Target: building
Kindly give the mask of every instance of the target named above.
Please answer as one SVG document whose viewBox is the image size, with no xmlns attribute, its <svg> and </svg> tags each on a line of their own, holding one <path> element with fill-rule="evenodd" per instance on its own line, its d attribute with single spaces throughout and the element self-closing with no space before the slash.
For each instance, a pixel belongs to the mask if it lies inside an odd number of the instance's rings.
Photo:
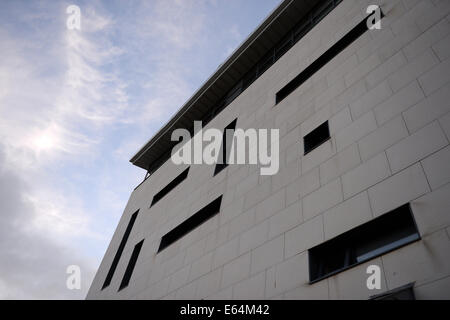
<svg viewBox="0 0 450 320">
<path fill-rule="evenodd" d="M 450 1 L 440 0 L 286 0 L 252 33 L 157 134 L 130 161 L 147 171 L 146 178 L 133 192 L 87 296 L 92 299 L 337 299 L 450 298 Z M 179 127 L 193 132 L 193 120 L 202 120 L 205 128 L 279 129 L 279 172 L 273 175 L 260 175 L 259 165 L 175 165 L 169 157 L 174 146 L 170 134 Z M 366 12 L 369 6 L 378 3 L 382 11 Z M 381 22 L 381 29 L 373 28 L 371 22 Z"/>
</svg>

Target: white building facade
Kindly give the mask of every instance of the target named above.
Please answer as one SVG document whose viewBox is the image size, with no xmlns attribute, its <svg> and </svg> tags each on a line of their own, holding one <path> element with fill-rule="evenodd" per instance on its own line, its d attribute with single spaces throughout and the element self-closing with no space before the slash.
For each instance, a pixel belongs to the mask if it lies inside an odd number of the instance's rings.
<svg viewBox="0 0 450 320">
<path fill-rule="evenodd" d="M 286 0 L 259 26 L 159 132 L 131 159 L 132 163 L 148 171 L 146 178 L 133 192 L 89 291 L 87 299 L 410 299 L 450 299 L 450 0 Z M 169 157 L 174 145 L 170 138 L 176 128 L 192 129 L 194 120 L 202 120 L 205 128 L 279 129 L 279 171 L 273 175 L 261 175 L 260 165 L 244 164 L 214 165 L 203 164 L 175 165 Z M 378 12 L 366 12 L 369 5 L 379 5 L 381 12 L 380 29 L 370 27 Z"/>
</svg>

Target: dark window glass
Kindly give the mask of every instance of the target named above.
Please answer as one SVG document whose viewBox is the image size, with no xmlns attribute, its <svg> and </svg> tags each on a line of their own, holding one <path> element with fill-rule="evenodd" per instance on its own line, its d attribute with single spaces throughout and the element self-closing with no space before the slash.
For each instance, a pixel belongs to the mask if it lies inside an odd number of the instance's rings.
<svg viewBox="0 0 450 320">
<path fill-rule="evenodd" d="M 407 204 L 394 210 L 328 241 L 309 250 L 309 261 L 310 281 L 315 282 L 391 251 L 420 239 L 419 233 L 409 205 Z"/>
<path fill-rule="evenodd" d="M 154 196 L 152 200 L 151 206 L 152 206 L 160 200 L 177 186 L 183 181 L 187 178 L 188 174 L 190 168 L 188 168 L 185 170 L 172 181 L 169 184 L 156 194 Z"/>
<path fill-rule="evenodd" d="M 330 138 L 330 134 L 329 130 L 328 121 L 327 121 L 321 125 L 308 134 L 304 137 L 304 153 L 305 155 L 313 150 L 322 144 Z"/>
<path fill-rule="evenodd" d="M 158 251 L 158 253 L 173 243 L 211 218 L 215 215 L 219 213 L 222 197 L 222 195 L 215 200 L 203 208 L 179 225 L 162 237 Z"/>
<path fill-rule="evenodd" d="M 121 283 L 119 289 L 119 291 L 128 286 L 135 266 L 144 241 L 143 239 L 142 241 L 135 245 L 131 256 L 125 272 Z"/>
<path fill-rule="evenodd" d="M 232 130 L 233 133 L 235 131 L 237 119 L 236 119 L 228 125 L 224 130 L 222 139 L 222 143 L 220 152 L 219 157 L 220 162 L 216 164 L 215 168 L 214 175 L 216 175 L 228 166 L 228 157 L 230 153 L 232 142 L 232 137 L 234 136 L 229 133 L 227 135 L 227 130 Z"/>
<path fill-rule="evenodd" d="M 116 269 L 121 256 L 127 241 L 132 229 L 136 219 L 139 212 L 139 210 L 138 209 L 131 217 L 124 234 L 117 250 L 112 263 L 109 270 L 106 278 L 102 287 L 102 290 L 110 285 L 113 276 Z"/>
</svg>

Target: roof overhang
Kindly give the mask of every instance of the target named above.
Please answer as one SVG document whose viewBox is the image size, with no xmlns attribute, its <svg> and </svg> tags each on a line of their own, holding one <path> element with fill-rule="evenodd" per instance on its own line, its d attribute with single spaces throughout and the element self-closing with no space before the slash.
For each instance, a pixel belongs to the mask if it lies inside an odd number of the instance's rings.
<svg viewBox="0 0 450 320">
<path fill-rule="evenodd" d="M 199 120 L 255 65 L 278 42 L 293 28 L 298 21 L 304 17 L 317 2 L 317 0 L 284 0 L 256 29 L 229 57 L 178 111 L 129 161 L 139 167 L 148 170 L 150 164 L 157 160 L 167 152 L 167 148 L 172 145 L 171 136 L 172 131 L 178 128 L 189 128 L 195 120 Z"/>
</svg>

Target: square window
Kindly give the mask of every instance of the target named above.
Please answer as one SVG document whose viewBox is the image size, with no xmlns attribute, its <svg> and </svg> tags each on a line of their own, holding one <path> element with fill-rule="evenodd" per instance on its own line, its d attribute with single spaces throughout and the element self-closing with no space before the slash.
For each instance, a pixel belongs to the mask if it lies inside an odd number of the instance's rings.
<svg viewBox="0 0 450 320">
<path fill-rule="evenodd" d="M 329 128 L 328 121 L 326 121 L 318 127 L 304 137 L 304 153 L 305 155 L 313 150 L 325 142 L 329 139 L 330 139 L 330 133 Z"/>
</svg>

